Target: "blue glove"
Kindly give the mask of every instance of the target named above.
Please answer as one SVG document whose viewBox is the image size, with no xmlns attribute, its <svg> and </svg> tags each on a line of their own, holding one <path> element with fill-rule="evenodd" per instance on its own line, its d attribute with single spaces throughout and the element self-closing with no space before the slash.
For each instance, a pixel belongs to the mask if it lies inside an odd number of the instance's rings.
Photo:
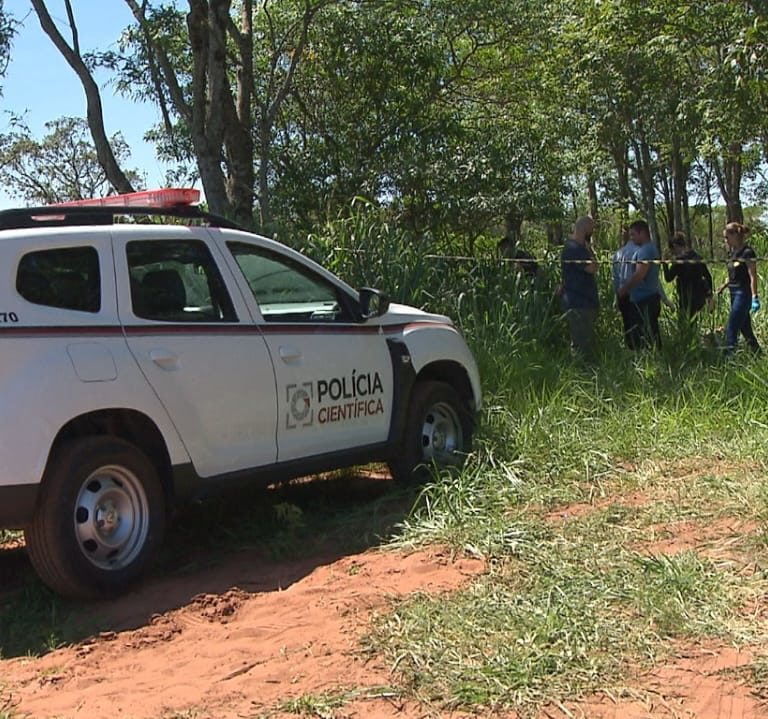
<svg viewBox="0 0 768 719">
<path fill-rule="evenodd" d="M 761 304 L 758 296 L 753 296 L 751 306 L 751 311 L 754 313 L 760 310 L 761 306 Z"/>
</svg>

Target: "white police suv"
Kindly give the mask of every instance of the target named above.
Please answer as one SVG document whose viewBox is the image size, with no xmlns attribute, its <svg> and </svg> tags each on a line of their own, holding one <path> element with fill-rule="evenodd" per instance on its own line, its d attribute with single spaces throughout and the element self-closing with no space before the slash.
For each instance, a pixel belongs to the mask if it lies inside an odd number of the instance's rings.
<svg viewBox="0 0 768 719">
<path fill-rule="evenodd" d="M 141 575 L 162 541 L 169 510 L 176 502 L 201 497 L 234 482 L 273 482 L 354 464 L 387 461 L 396 480 L 408 481 L 427 464 L 458 465 L 470 447 L 474 416 L 481 402 L 478 370 L 464 340 L 448 318 L 390 303 L 375 289 L 356 290 L 296 251 L 199 210 L 194 191 L 170 189 L 57 206 L 0 212 L 0 414 L 6 418 L 0 438 L 0 528 L 23 528 L 32 563 L 42 579 L 57 592 L 75 597 L 121 592 Z M 171 225 L 136 220 L 164 214 L 175 218 Z"/>
</svg>

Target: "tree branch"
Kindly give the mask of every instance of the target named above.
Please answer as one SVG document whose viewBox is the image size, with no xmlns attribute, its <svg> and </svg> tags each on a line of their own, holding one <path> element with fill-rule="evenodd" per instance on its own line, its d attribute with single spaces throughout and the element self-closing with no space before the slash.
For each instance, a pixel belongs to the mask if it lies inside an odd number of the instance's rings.
<svg viewBox="0 0 768 719">
<path fill-rule="evenodd" d="M 38 16 L 42 28 L 79 78 L 86 96 L 88 125 L 97 151 L 97 157 L 113 187 L 120 193 L 133 192 L 133 187 L 116 160 L 104 127 L 102 106 L 99 89 L 79 52 L 77 30 L 69 0 L 67 0 L 67 10 L 71 26 L 75 48 L 69 46 L 54 23 L 43 0 L 30 0 Z"/>
</svg>

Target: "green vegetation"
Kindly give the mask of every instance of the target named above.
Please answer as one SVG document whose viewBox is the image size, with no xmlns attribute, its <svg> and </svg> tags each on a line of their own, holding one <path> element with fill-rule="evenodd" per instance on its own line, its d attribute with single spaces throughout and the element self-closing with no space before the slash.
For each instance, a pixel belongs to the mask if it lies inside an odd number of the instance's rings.
<svg viewBox="0 0 768 719">
<path fill-rule="evenodd" d="M 352 552 L 385 540 L 401 548 L 439 542 L 488 559 L 488 573 L 455 596 L 409 598 L 380 619 L 365 641 L 368 651 L 386 653 L 407 689 L 439 706 L 512 706 L 523 712 L 620 682 L 637 667 L 671 652 L 674 641 L 692 639 L 764 645 L 767 623 L 745 610 L 765 598 L 768 555 L 768 384 L 765 361 L 741 353 L 728 362 L 700 339 L 725 321 L 727 299 L 693 328 L 664 315 L 664 349 L 634 356 L 622 347 L 605 266 L 601 271 L 600 363 L 589 369 L 571 359 L 554 291 L 558 276 L 554 239 L 576 215 L 589 211 L 599 220 L 595 246 L 605 261 L 628 217 L 643 214 L 660 241 L 679 229 L 696 238 L 706 258 L 723 259 L 718 234 L 725 220 L 745 220 L 759 229 L 750 240 L 762 258 L 768 250 L 768 237 L 759 230 L 762 207 L 743 208 L 748 189 L 757 205 L 765 200 L 768 23 L 757 2 L 687 2 L 434 1 L 369 3 L 285 0 L 271 7 L 234 2 L 231 13 L 209 14 L 203 2 L 189 2 L 198 37 L 191 43 L 184 11 L 166 3 L 144 2 L 117 49 L 92 54 L 88 64 L 108 70 L 125 94 L 161 105 L 164 123 L 150 132 L 175 181 L 198 174 L 211 210 L 285 237 L 357 286 L 376 285 L 400 300 L 453 316 L 479 359 L 485 398 L 475 452 L 460 475 L 437 477 L 416 500 L 408 494 L 351 498 L 301 485 L 275 493 L 188 508 L 176 526 L 159 571 L 187 572 L 233 548 L 258 545 L 279 558 L 318 550 Z M 26 577 L 0 600 L 0 655 L 45 651 L 89 632 L 72 606 L 52 597 L 33 577 Z M 51 136 L 35 143 L 18 120 L 14 132 L 0 137 L 3 182 L 25 200 L 100 192 L 104 182 L 123 188 L 121 181 L 101 176 L 89 186 L 36 187 L 54 149 L 84 134 L 84 124 L 66 118 L 51 123 Z M 494 258 L 500 235 L 523 241 L 540 258 L 541 276 L 533 283 Z M 322 717 L 352 698 L 348 691 L 294 700 L 290 711 Z M 15 29 L 0 0 L 0 72 Z M 761 655 L 745 674 L 764 695 L 768 658 Z M 764 311 L 754 319 L 767 350 Z M 721 536 L 707 526 L 742 522 Z M 683 526 L 697 539 L 676 544 Z M 196 566 L 180 563 L 197 547 Z M 222 108 L 221 117 L 202 118 L 210 108 Z"/>
<path fill-rule="evenodd" d="M 389 687 L 370 687 L 363 690 L 359 689 L 341 690 L 333 692 L 327 692 L 317 695 L 305 695 L 279 703 L 277 707 L 278 711 L 294 714 L 303 717 L 316 717 L 320 719 L 333 719 L 337 716 L 336 711 L 351 701 L 367 700 L 384 697 L 391 698 L 401 696 L 401 691 Z M 270 714 L 260 715 L 259 719 L 268 719 Z"/>
<path fill-rule="evenodd" d="M 169 167 L 168 185 L 199 178 L 211 210 L 271 234 L 304 234 L 345 209 L 353 196 L 363 195 L 391 209 L 391 222 L 420 233 L 461 234 L 470 254 L 479 235 L 497 229 L 518 240 L 523 222 L 546 221 L 554 237 L 586 209 L 601 220 L 613 212 L 622 223 L 635 211 L 646 216 L 657 239 L 679 230 L 713 237 L 715 208 L 726 205 L 729 220 L 744 219 L 743 201 L 764 202 L 766 193 L 765 70 L 768 53 L 768 25 L 762 3 L 727 0 L 568 0 L 392 0 L 360 3 L 349 0 L 282 0 L 278 3 L 229 3 L 215 14 L 203 0 L 179 4 L 147 0 L 132 4 L 133 18 L 119 39 L 81 57 L 77 42 L 66 55 L 81 62 L 77 77 L 92 94 L 96 71 L 130 99 L 156 104 L 160 121 L 147 135 Z M 80 146 L 82 124 L 71 118 L 52 119 L 49 136 L 37 141 L 24 126 L 22 109 L 0 141 L 0 179 L 9 192 L 30 202 L 104 191 L 103 182 L 125 193 L 142 180 L 118 169 L 127 160 L 118 137 L 109 141 L 103 129 L 120 118 L 103 118 L 91 102 L 87 121 L 104 173 L 93 160 L 95 148 Z M 78 7 L 61 24 L 51 2 L 31 1 L 46 34 L 62 52 L 71 32 L 77 38 Z M 0 2 L 0 78 L 12 53 L 13 18 Z"/>
<path fill-rule="evenodd" d="M 607 269 L 601 270 L 602 354 L 598 367 L 585 367 L 571 357 L 551 290 L 557 274 L 551 264 L 537 286 L 494 261 L 449 264 L 412 250 L 413 238 L 388 229 L 380 246 L 354 247 L 352 235 L 333 227 L 330 257 L 362 281 L 388 286 L 383 268 L 398 267 L 405 288 L 420 288 L 408 298 L 455 316 L 477 356 L 484 382 L 485 406 L 475 453 L 460 476 L 439 476 L 425 491 L 393 544 L 402 548 L 438 542 L 488 559 L 489 572 L 457 595 L 409 597 L 380 618 L 365 642 L 368 651 L 386 654 L 405 685 L 420 698 L 443 707 L 506 706 L 532 713 L 542 702 L 563 701 L 626 682 L 640 667 L 673 651 L 673 640 L 698 639 L 760 646 L 768 637 L 768 624 L 744 610 L 768 592 L 765 523 L 768 513 L 768 435 L 765 360 L 742 353 L 729 362 L 701 342 L 702 328 L 680 327 L 671 312 L 665 316 L 663 351 L 634 355 L 621 346 L 618 315 L 612 309 Z M 707 534 L 707 524 L 738 520 L 746 525 L 727 534 L 726 552 L 716 553 L 718 533 Z M 686 526 L 702 533 L 697 544 L 676 546 L 671 540 Z M 365 237 L 359 217 L 354 236 Z M 756 316 L 757 329 L 764 337 L 762 316 Z M 724 320 L 723 302 L 715 322 Z"/>
</svg>

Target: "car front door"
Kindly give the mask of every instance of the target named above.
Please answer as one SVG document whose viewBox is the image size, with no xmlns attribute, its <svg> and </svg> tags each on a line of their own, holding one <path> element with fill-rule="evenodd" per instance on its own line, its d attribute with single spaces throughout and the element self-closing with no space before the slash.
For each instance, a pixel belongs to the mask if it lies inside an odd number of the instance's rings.
<svg viewBox="0 0 768 719">
<path fill-rule="evenodd" d="M 275 369 L 278 410 L 278 458 L 281 462 L 376 445 L 387 440 L 392 411 L 393 371 L 385 338 L 376 322 L 362 323 L 354 315 L 354 300 L 345 290 L 303 259 L 270 247 L 244 241 L 227 242 L 231 258 L 239 269 L 255 304 L 254 314 L 268 345 Z"/>
<path fill-rule="evenodd" d="M 121 320 L 130 350 L 176 426 L 199 476 L 206 477 L 272 464 L 276 461 L 276 403 L 274 373 L 266 342 L 253 324 L 239 292 L 229 292 L 224 276 L 233 281 L 225 262 L 222 273 L 215 258 L 218 252 L 208 239 L 190 238 L 188 232 L 177 239 L 159 239 L 142 227 L 114 238 Z"/>
</svg>

